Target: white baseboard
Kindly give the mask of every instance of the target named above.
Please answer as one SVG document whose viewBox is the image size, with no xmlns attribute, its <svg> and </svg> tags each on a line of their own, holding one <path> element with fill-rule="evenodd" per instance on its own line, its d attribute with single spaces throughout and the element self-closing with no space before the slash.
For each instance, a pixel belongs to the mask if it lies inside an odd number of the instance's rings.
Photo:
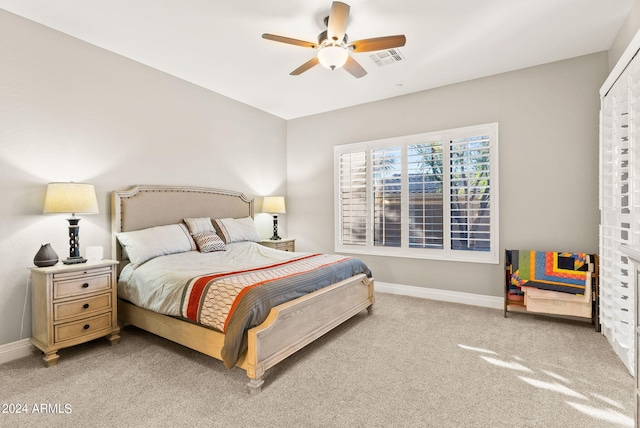
<svg viewBox="0 0 640 428">
<path fill-rule="evenodd" d="M 34 350 L 34 346 L 31 343 L 29 338 L 9 343 L 8 344 L 0 345 L 0 364 L 4 364 L 13 360 L 32 355 Z"/>
<path fill-rule="evenodd" d="M 388 283 L 375 281 L 375 290 L 378 292 L 402 295 L 441 301 L 451 302 L 498 309 L 504 309 L 504 298 L 500 297 L 482 295 L 421 287 Z"/>
</svg>

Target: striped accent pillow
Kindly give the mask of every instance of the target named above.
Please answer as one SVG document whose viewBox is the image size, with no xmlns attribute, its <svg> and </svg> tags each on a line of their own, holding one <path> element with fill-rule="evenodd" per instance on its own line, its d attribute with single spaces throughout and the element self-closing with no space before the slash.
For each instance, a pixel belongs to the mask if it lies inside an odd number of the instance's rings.
<svg viewBox="0 0 640 428">
<path fill-rule="evenodd" d="M 208 217 L 201 217 L 199 218 L 185 218 L 184 220 L 189 230 L 192 235 L 194 234 L 206 232 L 213 232 L 214 228 L 211 219 Z"/>
<path fill-rule="evenodd" d="M 226 251 L 226 246 L 224 242 L 215 232 L 211 231 L 212 232 L 205 232 L 193 234 L 192 236 L 195 241 L 200 252 L 204 253 L 218 251 Z"/>
</svg>

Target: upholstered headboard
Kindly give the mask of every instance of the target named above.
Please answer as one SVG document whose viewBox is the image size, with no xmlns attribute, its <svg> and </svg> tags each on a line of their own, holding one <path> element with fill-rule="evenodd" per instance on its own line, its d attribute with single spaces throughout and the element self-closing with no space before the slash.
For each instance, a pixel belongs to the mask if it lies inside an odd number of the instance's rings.
<svg viewBox="0 0 640 428">
<path fill-rule="evenodd" d="M 136 185 L 126 190 L 112 192 L 112 255 L 115 260 L 123 261 L 122 249 L 114 233 L 144 229 L 149 227 L 180 223 L 186 218 L 193 217 L 229 218 L 240 218 L 254 215 L 254 203 L 252 199 L 239 192 L 201 187 L 148 185 Z"/>
</svg>

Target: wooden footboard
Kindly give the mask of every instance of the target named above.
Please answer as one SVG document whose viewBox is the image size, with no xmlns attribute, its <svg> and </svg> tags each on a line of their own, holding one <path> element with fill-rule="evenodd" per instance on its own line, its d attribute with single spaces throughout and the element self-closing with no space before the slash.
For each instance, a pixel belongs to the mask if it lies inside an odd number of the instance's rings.
<svg viewBox="0 0 640 428">
<path fill-rule="evenodd" d="M 275 307 L 272 309 L 264 323 L 248 331 L 248 351 L 241 365 L 251 380 L 248 385 L 251 393 L 259 392 L 263 382 L 261 378 L 265 371 L 276 364 L 363 310 L 368 309 L 370 313 L 374 300 L 374 281 L 361 274 Z"/>
<path fill-rule="evenodd" d="M 245 370 L 250 379 L 248 386 L 252 394 L 259 393 L 264 382 L 262 377 L 267 370 L 364 309 L 370 312 L 374 301 L 374 281 L 361 274 L 273 308 L 264 323 L 248 331 L 248 350 L 239 360 L 237 366 Z M 224 338 L 223 334 L 195 324 L 140 308 L 125 301 L 118 301 L 118 317 L 121 322 L 127 323 L 220 360 Z"/>
</svg>

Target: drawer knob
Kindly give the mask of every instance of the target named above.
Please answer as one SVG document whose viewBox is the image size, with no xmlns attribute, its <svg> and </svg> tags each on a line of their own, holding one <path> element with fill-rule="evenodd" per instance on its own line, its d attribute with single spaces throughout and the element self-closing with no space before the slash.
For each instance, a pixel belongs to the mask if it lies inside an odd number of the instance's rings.
<svg viewBox="0 0 640 428">
<path fill-rule="evenodd" d="M 82 327 L 86 330 L 90 328 L 90 326 L 91 325 L 87 324 Z"/>
<path fill-rule="evenodd" d="M 89 284 L 88 283 L 84 283 L 83 285 L 82 283 L 82 288 L 88 288 L 89 286 Z"/>
<path fill-rule="evenodd" d="M 84 310 L 85 309 L 89 308 L 90 305 L 87 303 L 86 302 L 83 306 Z"/>
</svg>

